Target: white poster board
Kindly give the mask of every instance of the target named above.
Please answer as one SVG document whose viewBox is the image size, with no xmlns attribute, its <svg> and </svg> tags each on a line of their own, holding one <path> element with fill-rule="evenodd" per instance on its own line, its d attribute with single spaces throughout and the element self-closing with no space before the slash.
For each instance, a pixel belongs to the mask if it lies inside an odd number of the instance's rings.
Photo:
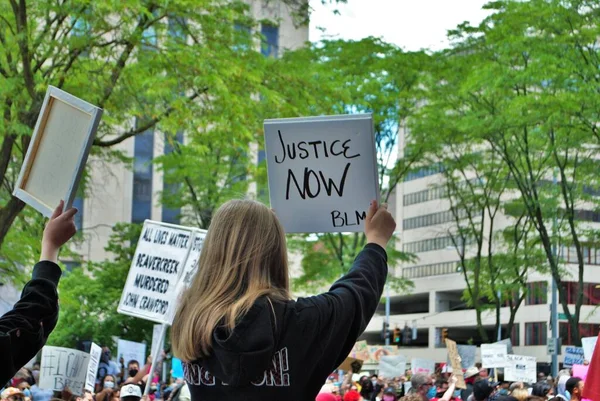
<svg viewBox="0 0 600 401">
<path fill-rule="evenodd" d="M 379 376 L 384 378 L 391 379 L 405 375 L 407 362 L 406 357 L 401 355 L 385 355 L 380 357 L 379 364 Z"/>
<path fill-rule="evenodd" d="M 84 389 L 94 393 L 95 386 L 97 373 L 102 351 L 101 347 L 92 342 L 90 350 L 90 358 L 87 371 L 86 380 L 85 384 Z"/>
<path fill-rule="evenodd" d="M 482 366 L 485 368 L 504 368 L 507 363 L 507 344 L 481 344 L 481 354 Z"/>
<path fill-rule="evenodd" d="M 587 361 L 591 362 L 598 337 L 586 337 L 581 339 L 582 343 L 582 347 L 584 352 L 584 356 Z"/>
<path fill-rule="evenodd" d="M 266 154 L 271 208 L 272 206 L 287 233 L 337 232 L 361 232 L 364 228 L 364 220 L 371 200 L 379 198 L 378 170 L 372 116 L 367 114 L 264 120 Z"/>
<path fill-rule="evenodd" d="M 413 374 L 421 373 L 428 375 L 435 373 L 435 363 L 433 360 L 418 358 L 413 358 L 411 361 L 411 369 Z"/>
<path fill-rule="evenodd" d="M 45 96 L 13 194 L 48 218 L 61 200 L 65 201 L 65 210 L 71 207 L 102 115 L 101 109 L 53 86 L 49 86 Z"/>
<path fill-rule="evenodd" d="M 536 359 L 535 357 L 507 354 L 507 363 L 504 372 L 506 381 L 519 382 L 523 382 L 531 384 L 536 383 L 537 379 L 537 372 Z"/>
<path fill-rule="evenodd" d="M 161 336 L 161 332 L 162 326 L 161 324 L 157 324 L 153 326 L 152 344 L 150 350 L 156 350 L 158 346 L 159 348 L 157 349 L 163 350 L 164 348 L 164 337 Z M 141 360 L 140 363 L 142 363 Z"/>
<path fill-rule="evenodd" d="M 584 351 L 582 347 L 578 347 L 568 346 L 565 350 L 564 361 L 563 366 L 566 368 L 570 368 L 574 365 L 583 365 L 584 361 Z"/>
<path fill-rule="evenodd" d="M 135 360 L 139 363 L 140 367 L 144 365 L 146 361 L 146 344 L 142 343 L 135 342 L 122 339 L 119 339 L 117 344 L 119 359 L 122 357 L 124 361 L 125 367 L 131 360 Z"/>
<path fill-rule="evenodd" d="M 42 353 L 38 386 L 43 389 L 61 392 L 67 386 L 74 395 L 82 395 L 85 384 L 86 386 L 90 358 L 90 354 L 77 350 L 67 348 L 48 346 L 43 346 Z"/>
<path fill-rule="evenodd" d="M 207 231 L 196 229 L 194 232 L 193 238 L 191 242 L 191 248 L 185 263 L 184 264 L 183 272 L 177 284 L 175 291 L 177 295 L 176 301 L 172 303 L 172 307 L 169 313 L 169 324 L 172 325 L 177 309 L 179 302 L 179 298 L 189 286 L 196 273 L 198 266 L 198 262 Z"/>
<path fill-rule="evenodd" d="M 185 265 L 191 245 L 194 230 L 190 228 L 146 220 L 144 224 L 136 249 L 118 308 L 119 313 L 141 318 L 163 324 L 170 324 L 170 313 L 177 298 L 176 287 Z"/>
</svg>

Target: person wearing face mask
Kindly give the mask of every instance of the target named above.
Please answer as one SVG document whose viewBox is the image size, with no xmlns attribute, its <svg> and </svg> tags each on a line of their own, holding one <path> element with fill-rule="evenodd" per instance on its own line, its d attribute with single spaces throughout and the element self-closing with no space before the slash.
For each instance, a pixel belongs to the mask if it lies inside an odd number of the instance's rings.
<svg viewBox="0 0 600 401">
<path fill-rule="evenodd" d="M 115 380 L 114 376 L 110 375 L 106 375 L 108 376 L 105 376 L 103 384 L 103 389 L 111 389 L 111 390 L 115 388 Z"/>
<path fill-rule="evenodd" d="M 139 370 L 139 362 L 136 360 L 130 360 L 127 365 L 127 368 L 128 378 L 132 378 L 136 376 L 138 374 Z"/>
</svg>

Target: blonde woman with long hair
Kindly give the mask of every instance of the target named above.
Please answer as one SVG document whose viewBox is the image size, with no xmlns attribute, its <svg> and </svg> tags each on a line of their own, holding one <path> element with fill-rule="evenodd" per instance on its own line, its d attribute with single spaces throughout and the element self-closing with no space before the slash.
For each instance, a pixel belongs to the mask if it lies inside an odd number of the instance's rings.
<svg viewBox="0 0 600 401">
<path fill-rule="evenodd" d="M 188 290 L 182 294 L 172 329 L 173 353 L 184 362 L 185 379 L 190 389 L 192 401 L 229 400 L 271 400 L 300 401 L 314 400 L 329 374 L 343 362 L 375 312 L 383 290 L 387 274 L 387 257 L 385 248 L 397 225 L 385 206 L 372 201 L 365 219 L 366 245 L 356 258 L 350 271 L 323 294 L 294 301 L 290 295 L 285 234 L 274 212 L 258 202 L 238 200 L 227 202 L 215 213 L 204 242 L 197 273 Z"/>
</svg>

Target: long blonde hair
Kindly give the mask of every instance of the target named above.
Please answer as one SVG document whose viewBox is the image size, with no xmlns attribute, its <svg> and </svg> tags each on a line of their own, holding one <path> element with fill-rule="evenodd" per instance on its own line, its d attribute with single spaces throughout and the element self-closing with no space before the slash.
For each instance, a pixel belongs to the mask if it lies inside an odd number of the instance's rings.
<svg viewBox="0 0 600 401">
<path fill-rule="evenodd" d="M 214 330 L 220 326 L 233 330 L 238 320 L 243 317 L 260 297 L 267 296 L 269 300 L 282 301 L 290 299 L 286 240 L 284 231 L 274 213 L 261 203 L 247 200 L 233 200 L 222 205 L 214 215 L 203 244 L 196 275 L 188 289 L 182 295 L 172 328 L 172 344 L 175 355 L 184 361 L 189 362 L 209 356 L 212 350 L 212 338 Z"/>
</svg>

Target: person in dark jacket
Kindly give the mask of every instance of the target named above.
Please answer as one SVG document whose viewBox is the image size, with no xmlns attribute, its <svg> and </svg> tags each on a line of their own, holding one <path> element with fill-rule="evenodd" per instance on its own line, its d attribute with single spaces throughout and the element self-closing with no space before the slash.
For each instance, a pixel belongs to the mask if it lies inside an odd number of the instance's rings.
<svg viewBox="0 0 600 401">
<path fill-rule="evenodd" d="M 73 218 L 77 210 L 72 208 L 62 213 L 64 204 L 62 200 L 51 217 L 44 231 L 40 261 L 34 267 L 31 280 L 25 285 L 20 299 L 11 310 L 0 318 L 0 383 L 5 383 L 23 366 L 32 359 L 43 346 L 57 323 L 59 307 L 58 302 L 57 286 L 62 273 L 58 264 L 58 254 L 60 247 L 66 243 L 76 232 L 75 224 Z"/>
<path fill-rule="evenodd" d="M 183 362 L 185 380 L 190 388 L 192 401 L 230 400 L 261 401 L 274 400 L 299 401 L 314 400 L 329 374 L 343 362 L 374 314 L 382 294 L 387 274 L 387 256 L 385 248 L 393 233 L 396 225 L 386 206 L 372 202 L 364 221 L 367 244 L 356 258 L 350 271 L 323 294 L 293 301 L 290 296 L 285 234 L 274 212 L 255 201 L 229 201 L 215 213 L 205 238 L 197 272 L 190 287 L 182 294 L 172 328 L 172 343 L 174 352 Z"/>
</svg>

